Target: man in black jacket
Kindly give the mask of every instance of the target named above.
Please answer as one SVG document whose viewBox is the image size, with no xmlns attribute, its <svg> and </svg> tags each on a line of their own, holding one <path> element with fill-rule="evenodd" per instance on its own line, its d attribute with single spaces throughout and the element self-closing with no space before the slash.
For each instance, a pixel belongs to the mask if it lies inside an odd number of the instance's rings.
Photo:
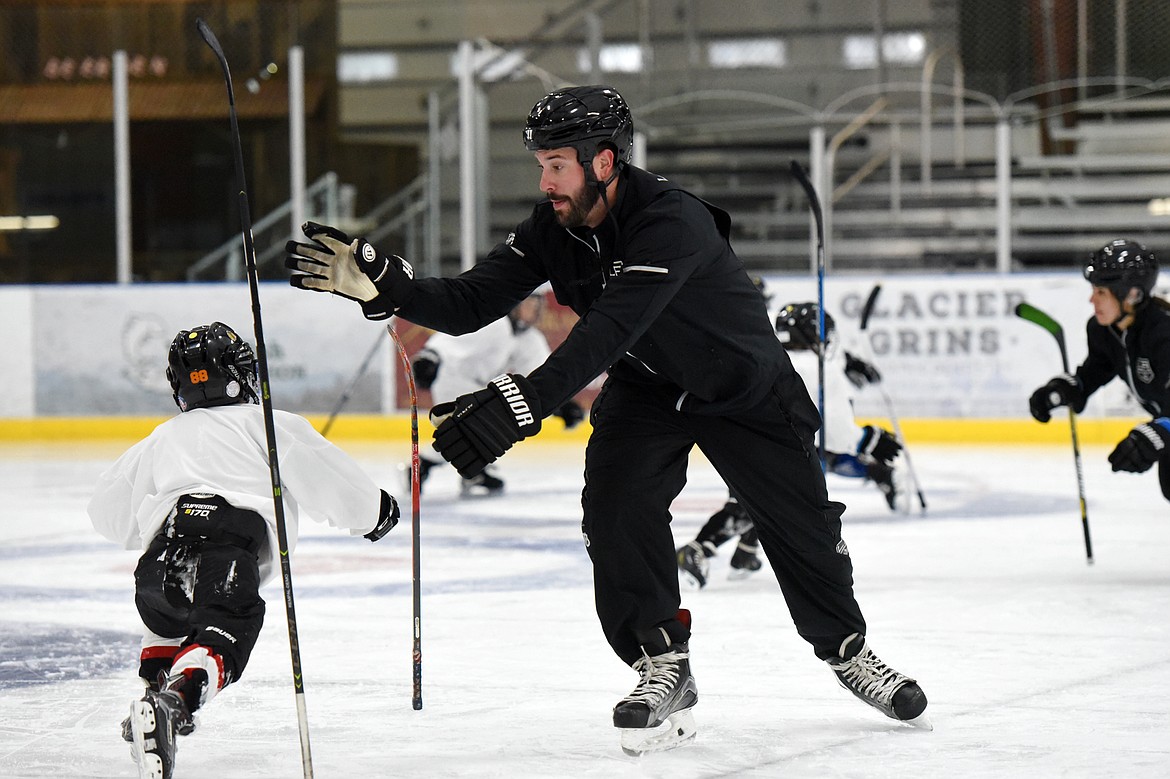
<svg viewBox="0 0 1170 779">
<path fill-rule="evenodd" d="M 436 449 L 466 477 L 476 474 L 519 440 L 540 431 L 541 419 L 606 370 L 609 377 L 593 405 L 582 498 L 584 540 L 593 564 L 596 606 L 604 633 L 615 652 L 641 674 L 641 682 L 614 710 L 614 722 L 631 754 L 672 747 L 695 736 L 690 710 L 698 698 L 689 663 L 690 613 L 681 607 L 669 508 L 684 484 L 689 451 L 697 445 L 750 512 L 799 632 L 836 673 L 842 685 L 893 719 L 919 720 L 927 701 L 916 682 L 883 664 L 865 644 L 865 621 L 853 594 L 851 560 L 840 534 L 843 504 L 829 500 L 813 437 L 820 424 L 818 412 L 772 330 L 763 298 L 729 245 L 730 216 L 654 174 L 630 165 L 634 125 L 625 101 L 611 87 L 587 86 L 554 91 L 534 105 L 524 129 L 525 145 L 537 158 L 544 201 L 476 266 L 454 278 L 415 279 L 409 263 L 325 226 L 306 224 L 307 243 L 288 243 L 293 286 L 352 297 L 371 320 L 396 316 L 454 335 L 475 330 L 500 317 L 547 279 L 559 301 L 581 316 L 563 343 L 529 376 L 501 375 L 484 389 L 433 409 Z M 663 735 L 651 731 L 668 720 L 672 727 Z"/>
<path fill-rule="evenodd" d="M 1122 377 L 1133 396 L 1153 418 L 1131 430 L 1108 457 L 1113 470 L 1141 473 L 1158 463 L 1161 493 L 1170 501 L 1170 381 L 1170 303 L 1151 294 L 1158 277 L 1158 264 L 1154 253 L 1138 243 L 1118 238 L 1091 255 L 1083 267 L 1083 276 L 1091 283 L 1094 315 L 1087 323 L 1088 356 L 1073 374 L 1058 375 L 1032 394 L 1029 405 L 1033 417 L 1047 424 L 1054 408 L 1067 405 L 1079 414 L 1094 391 L 1115 378 Z"/>
</svg>

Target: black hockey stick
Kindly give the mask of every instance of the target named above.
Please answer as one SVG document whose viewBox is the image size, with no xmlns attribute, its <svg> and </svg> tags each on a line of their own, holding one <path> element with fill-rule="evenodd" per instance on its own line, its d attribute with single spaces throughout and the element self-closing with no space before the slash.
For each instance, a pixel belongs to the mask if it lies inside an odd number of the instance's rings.
<svg viewBox="0 0 1170 779">
<path fill-rule="evenodd" d="M 413 672 L 412 706 L 416 710 L 422 710 L 421 592 L 420 541 L 420 463 L 418 429 L 417 391 L 409 358 L 392 321 L 386 327 L 396 346 L 407 382 L 409 394 L 411 426 L 411 489 L 412 511 L 412 560 L 413 636 L 412 660 Z"/>
<path fill-rule="evenodd" d="M 296 618 L 295 613 L 287 531 L 283 503 L 265 343 L 258 290 L 256 262 L 240 135 L 229 66 L 216 36 L 202 19 L 196 19 L 196 25 L 199 33 L 218 59 L 225 79 L 229 103 L 229 113 L 238 189 L 239 209 L 246 266 L 252 309 L 261 397 L 277 531 L 282 578 L 301 746 L 304 778 L 312 779 L 313 773 Z"/>
<path fill-rule="evenodd" d="M 335 404 L 325 424 L 320 432 L 321 436 L 326 437 L 339 414 L 348 401 L 357 384 L 367 371 L 381 344 L 382 333 L 380 332 L 359 367 L 357 371 Z"/>
<path fill-rule="evenodd" d="M 824 286 L 825 265 L 824 258 L 824 239 L 823 216 L 820 202 L 814 187 L 803 168 L 796 160 L 791 160 L 790 170 L 806 194 L 815 222 L 817 241 L 817 287 L 819 348 L 817 352 L 818 362 L 818 407 L 822 420 L 825 418 L 824 367 L 824 359 L 827 339 L 825 327 Z M 823 424 L 818 437 L 819 456 L 823 467 L 826 461 L 825 446 L 825 430 Z"/>
<path fill-rule="evenodd" d="M 892 399 L 880 381 L 878 387 L 884 401 L 888 415 L 897 438 L 902 445 L 902 455 L 905 461 L 908 473 L 917 495 L 921 509 L 925 512 L 927 505 L 923 491 L 910 457 L 910 452 L 900 427 L 898 417 L 895 411 Z M 867 349 L 867 355 L 872 362 L 873 358 L 872 345 L 868 337 L 864 335 L 881 289 L 881 284 L 877 283 L 872 289 L 864 305 L 861 316 L 860 326 Z"/>
<path fill-rule="evenodd" d="M 1079 502 L 1087 561 L 1088 565 L 1093 563 L 1093 558 L 1083 475 L 1082 461 L 1076 425 L 1076 414 L 1070 405 L 1068 409 L 1071 437 L 1077 481 Z M 1064 374 L 1070 374 L 1069 364 L 1064 334 L 1061 325 L 1050 316 L 1027 302 L 1022 302 L 1017 305 L 1015 312 L 1017 316 L 1038 325 L 1050 333 L 1056 339 L 1060 352 Z"/>
</svg>

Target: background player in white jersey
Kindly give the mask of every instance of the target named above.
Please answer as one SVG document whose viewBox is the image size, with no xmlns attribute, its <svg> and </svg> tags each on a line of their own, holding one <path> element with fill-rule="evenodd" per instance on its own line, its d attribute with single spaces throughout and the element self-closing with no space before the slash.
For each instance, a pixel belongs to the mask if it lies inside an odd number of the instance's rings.
<svg viewBox="0 0 1170 779">
<path fill-rule="evenodd" d="M 433 405 L 451 401 L 462 395 L 476 391 L 501 374 L 514 373 L 526 375 L 547 360 L 550 350 L 546 337 L 536 326 L 544 310 L 545 295 L 539 289 L 519 304 L 505 317 L 495 321 L 474 332 L 456 336 L 435 332 L 412 361 L 417 386 L 431 391 Z M 470 495 L 498 494 L 505 486 L 494 466 L 488 466 L 484 471 L 471 478 L 461 479 L 461 492 Z M 562 418 L 568 430 L 583 421 L 584 410 L 571 399 L 554 412 Z M 427 445 L 425 454 L 420 457 L 420 488 L 432 469 L 446 463 L 431 445 Z"/>
<path fill-rule="evenodd" d="M 826 346 L 824 362 L 825 406 L 822 430 L 827 471 L 839 475 L 870 480 L 881 490 L 891 510 L 896 508 L 897 491 L 893 463 L 902 447 L 891 433 L 878 427 L 857 425 L 853 411 L 853 392 L 867 384 L 879 382 L 881 377 L 875 367 L 838 347 L 834 320 L 825 312 Z M 732 492 L 723 508 L 713 514 L 694 539 L 677 550 L 677 561 L 683 582 L 695 590 L 705 586 L 709 572 L 709 562 L 721 544 L 738 535 L 739 541 L 732 557 L 729 579 L 741 579 L 760 569 L 762 564 L 758 557 L 759 543 L 751 518 Z M 813 302 L 789 304 L 780 311 L 775 320 L 776 334 L 812 396 L 816 398 L 819 379 L 818 355 L 821 342 L 817 335 L 818 305 Z"/>
<path fill-rule="evenodd" d="M 141 775 L 164 779 L 172 776 L 176 735 L 188 735 L 195 729 L 194 712 L 242 675 L 263 624 L 265 605 L 257 590 L 273 576 L 278 543 L 263 411 L 258 405 L 255 359 L 250 345 L 225 324 L 218 322 L 179 332 L 170 346 L 167 375 L 181 412 L 133 446 L 100 476 L 87 510 L 97 531 L 128 549 L 144 549 L 135 572 L 135 604 L 145 626 L 138 674 L 148 688 L 123 724 L 123 738 L 130 742 Z M 399 521 L 396 499 L 379 489 L 350 457 L 319 435 L 304 417 L 278 410 L 273 412 L 289 551 L 296 545 L 299 512 L 376 542 Z"/>
</svg>

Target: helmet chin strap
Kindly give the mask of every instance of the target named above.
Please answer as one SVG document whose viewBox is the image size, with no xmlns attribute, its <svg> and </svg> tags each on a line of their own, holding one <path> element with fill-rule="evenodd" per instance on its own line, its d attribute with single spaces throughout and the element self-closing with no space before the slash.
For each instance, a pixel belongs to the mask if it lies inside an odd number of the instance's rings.
<svg viewBox="0 0 1170 779">
<path fill-rule="evenodd" d="M 617 228 L 616 217 L 613 216 L 611 205 L 608 200 L 607 192 L 609 185 L 618 178 L 620 169 L 617 164 L 614 165 L 612 174 L 604 181 L 599 180 L 594 173 L 591 160 L 588 165 L 583 165 L 586 184 L 596 187 L 600 198 L 606 209 L 606 216 L 614 222 L 615 231 Z"/>
<path fill-rule="evenodd" d="M 1136 316 L 1138 307 L 1148 298 L 1142 291 L 1137 288 L 1131 288 L 1124 300 L 1119 300 L 1119 315 L 1110 324 L 1111 327 L 1117 327 L 1127 319 L 1131 319 L 1130 324 L 1132 324 L 1132 318 Z M 1127 304 L 1131 307 L 1131 311 L 1126 311 Z"/>
</svg>

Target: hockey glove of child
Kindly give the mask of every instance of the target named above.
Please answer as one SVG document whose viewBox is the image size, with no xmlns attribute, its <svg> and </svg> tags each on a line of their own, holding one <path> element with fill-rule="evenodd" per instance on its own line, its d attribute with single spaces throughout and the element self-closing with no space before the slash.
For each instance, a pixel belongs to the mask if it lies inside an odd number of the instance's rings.
<svg viewBox="0 0 1170 779">
<path fill-rule="evenodd" d="M 463 478 L 472 478 L 501 456 L 518 441 L 539 432 L 543 416 L 539 400 L 533 387 L 525 377 L 514 374 L 504 374 L 493 379 L 485 389 L 461 396 L 454 401 L 436 405 L 430 412 L 431 422 L 435 424 L 434 447 L 444 459 L 451 463 Z"/>
<path fill-rule="evenodd" d="M 353 239 L 335 228 L 309 221 L 301 229 L 311 243 L 287 241 L 285 266 L 294 271 L 289 282 L 294 287 L 316 291 L 330 292 L 362 303 L 365 315 L 370 319 L 388 318 L 394 310 L 408 302 L 413 293 L 413 268 L 407 261 L 395 255 L 385 256 L 363 238 Z M 384 294 L 392 306 L 367 307 L 367 303 Z"/>
<path fill-rule="evenodd" d="M 416 354 L 412 364 L 412 368 L 416 385 L 420 389 L 427 390 L 431 389 L 437 376 L 441 361 L 437 353 L 425 347 Z"/>
<path fill-rule="evenodd" d="M 564 422 L 566 430 L 572 429 L 582 422 L 585 416 L 584 410 L 575 401 L 568 401 L 560 407 L 556 413 Z"/>
<path fill-rule="evenodd" d="M 881 428 L 873 426 L 865 426 L 856 452 L 859 457 L 867 455 L 880 462 L 889 465 L 901 450 L 902 446 L 892 434 Z"/>
<path fill-rule="evenodd" d="M 1145 472 L 1165 454 L 1167 444 L 1170 440 L 1170 418 L 1160 417 L 1137 426 L 1122 440 L 1108 457 L 1114 472 L 1123 471 L 1138 473 Z"/>
<path fill-rule="evenodd" d="M 1030 412 L 1037 421 L 1047 423 L 1051 417 L 1051 411 L 1055 408 L 1062 406 L 1070 406 L 1074 412 L 1079 413 L 1084 409 L 1086 399 L 1077 379 L 1069 374 L 1062 374 L 1055 377 L 1032 394 L 1029 401 Z"/>
<path fill-rule="evenodd" d="M 396 500 L 382 489 L 378 522 L 372 530 L 363 536 L 372 542 L 376 542 L 385 536 L 398 523 L 400 516 L 399 508 Z"/>
<path fill-rule="evenodd" d="M 845 352 L 845 370 L 846 376 L 852 384 L 859 389 L 866 384 L 878 384 L 881 380 L 881 375 L 873 365 L 856 357 L 849 352 Z"/>
</svg>

